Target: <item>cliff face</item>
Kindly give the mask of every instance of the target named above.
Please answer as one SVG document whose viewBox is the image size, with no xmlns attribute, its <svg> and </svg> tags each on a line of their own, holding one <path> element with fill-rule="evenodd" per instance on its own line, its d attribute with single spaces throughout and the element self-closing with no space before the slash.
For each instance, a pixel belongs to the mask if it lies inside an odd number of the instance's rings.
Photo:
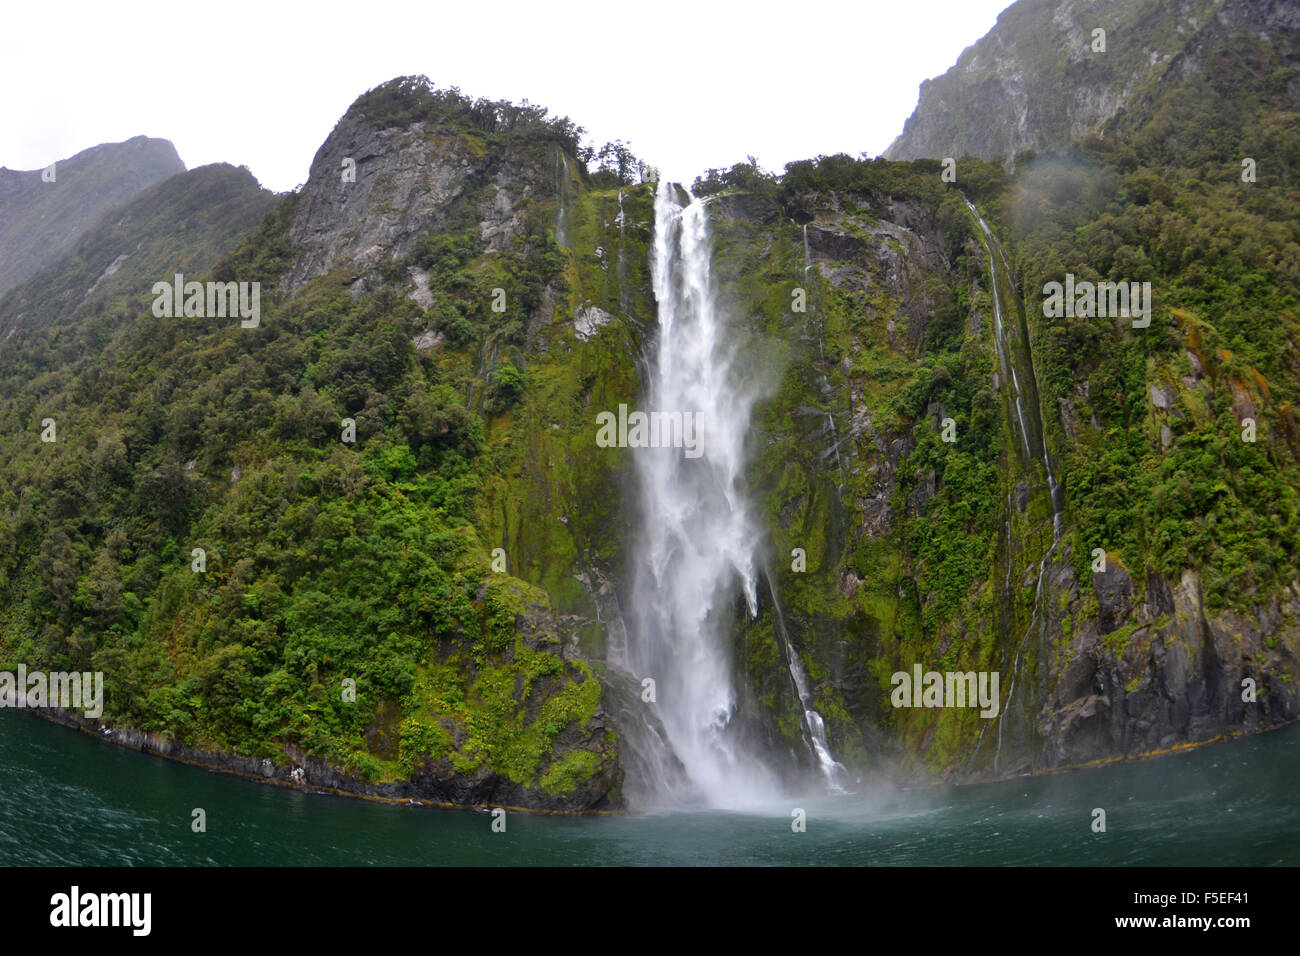
<svg viewBox="0 0 1300 956">
<path fill-rule="evenodd" d="M 0 168 L 0 295 L 13 288 L 69 251 L 75 242 L 110 211 L 116 209 L 148 187 L 186 170 L 170 141 L 139 136 L 121 143 L 103 144 L 58 161 L 43 179 L 43 170 L 22 171 Z"/>
<path fill-rule="evenodd" d="M 486 244 L 486 253 L 501 253 L 524 227 L 520 203 L 533 196 L 553 200 L 560 176 L 568 177 L 562 151 L 492 146 L 478 130 L 432 121 L 385 129 L 368 120 L 363 110 L 349 111 L 317 153 L 288 234 L 300 251 L 283 282 L 294 292 L 338 263 L 346 263 L 360 275 L 373 271 L 382 261 L 407 256 L 418 242 L 433 233 L 472 227 Z"/>
<path fill-rule="evenodd" d="M 6 660 L 95 667 L 108 673 L 104 724 L 152 748 L 302 785 L 445 802 L 581 811 L 621 805 L 619 746 L 583 643 L 593 644 L 612 547 L 596 553 L 619 513 L 609 460 L 592 459 L 587 396 L 621 386 L 633 366 L 614 272 L 628 278 L 622 305 L 642 307 L 647 195 L 627 199 L 635 224 L 616 225 L 618 188 L 579 204 L 574 130 L 534 108 L 478 102 L 401 81 L 357 102 L 321 151 L 305 189 L 268 207 L 235 170 L 195 171 L 128 205 L 77 251 L 8 297 L 3 310 L 11 338 L 0 354 L 5 426 L 28 438 L 0 452 L 6 475 L 3 568 Z M 252 330 L 223 319 L 153 317 L 148 289 L 176 268 L 192 279 L 263 283 L 261 324 Z M 595 234 L 613 252 L 619 231 L 630 237 L 619 266 L 592 252 Z M 581 260 L 556 242 L 573 230 L 586 233 Z M 342 154 L 357 159 L 356 183 L 341 182 Z M 45 418 L 57 422 L 57 441 L 38 441 Z M 18 635 L 45 629 L 39 646 Z M 49 372 L 36 389 L 31 370 Z M 347 418 L 356 436 L 341 440 Z"/>
<path fill-rule="evenodd" d="M 948 73 L 922 83 L 918 106 L 885 154 L 891 160 L 972 156 L 1011 163 L 1021 151 L 1055 152 L 1102 130 L 1134 97 L 1153 86 L 1220 7 L 1214 0 L 1142 0 L 1113 4 L 1104 0 L 1019 0 L 1000 15 L 996 27 L 965 51 Z M 1094 49 L 1095 30 L 1104 30 L 1105 50 Z"/>
<path fill-rule="evenodd" d="M 1097 577 L 1094 586 L 1105 623 L 1078 620 L 1078 585 L 1067 569 L 1057 585 L 1072 597 L 1070 609 L 1049 627 L 1057 636 L 1056 646 L 1042 649 L 1045 676 L 1034 728 L 1036 736 L 1020 743 L 1019 762 L 1009 762 L 1005 769 L 1071 766 L 1127 755 L 1160 751 L 1182 743 L 1202 741 L 1279 725 L 1300 716 L 1296 693 L 1298 668 L 1294 622 L 1297 609 L 1296 588 L 1288 587 L 1252 614 L 1206 612 L 1198 574 L 1188 571 L 1173 585 L 1160 575 L 1148 579 L 1146 600 L 1135 605 L 1129 576 L 1121 568 Z"/>
<path fill-rule="evenodd" d="M 1017 3 L 947 74 L 923 85 L 920 106 L 888 153 L 892 157 L 975 155 L 1010 161 L 1022 149 L 1060 155 L 1061 161 L 1030 162 L 1000 206 L 1019 255 L 1001 282 L 1023 298 L 1025 351 L 1015 361 L 1022 385 L 1034 375 L 1052 469 L 1062 489 L 1064 532 L 1055 546 L 1045 471 L 1018 462 L 1004 368 L 983 371 L 1004 415 L 998 478 L 987 485 L 995 505 L 984 526 L 996 540 L 966 593 L 967 614 L 930 587 L 926 560 L 915 564 L 923 639 L 900 654 L 881 640 L 875 652 L 899 664 L 942 657 L 1002 670 L 1004 713 L 987 728 L 925 713 L 876 713 L 895 733 L 875 750 L 956 774 L 1021 772 L 1147 753 L 1294 720 L 1298 714 L 1294 563 L 1263 540 L 1288 537 L 1297 448 L 1289 396 L 1297 377 L 1289 347 L 1244 331 L 1238 341 L 1251 356 L 1204 343 L 1257 308 L 1277 308 L 1291 328 L 1295 274 L 1273 269 L 1255 295 L 1232 305 L 1216 293 L 1197 292 L 1203 252 L 1169 244 L 1175 219 L 1217 235 L 1231 229 L 1241 203 L 1278 202 L 1297 175 L 1277 132 L 1300 108 L 1294 81 L 1298 30 L 1292 5 L 1230 1 L 1222 3 Z M 1050 320 L 1039 311 L 1045 280 L 1061 280 L 1068 271 L 1103 279 L 1147 278 L 1158 291 L 1153 335 L 1099 319 Z M 953 501 L 950 466 L 920 472 L 895 523 L 924 508 L 937 534 Z M 969 251 L 970 331 L 990 320 L 987 249 L 974 243 Z M 1207 532 L 1227 514 L 1269 516 L 1245 552 L 1225 543 L 1236 531 Z M 1265 195 L 1243 191 L 1242 158 L 1264 152 L 1272 172 Z M 861 684 L 827 646 L 830 685 L 854 699 Z M 1268 475 L 1254 504 L 1240 480 L 1257 467 Z M 1107 52 L 1093 54 L 1088 43 L 1092 26 L 1106 28 Z M 1296 231 L 1270 232 L 1261 219 L 1253 226 L 1285 247 Z M 1061 190 L 1125 190 L 1116 201 Z M 1184 204 L 1185 189 L 1206 189 L 1196 213 Z M 938 597 L 948 610 L 926 624 L 926 604 Z M 1172 184 L 1156 197 L 1137 184 L 1149 178 Z M 1087 238 L 1063 242 L 1061 227 L 1082 229 Z M 980 637 L 989 627 L 1001 635 L 991 648 Z M 1252 427 L 1266 417 L 1273 423 L 1257 439 Z M 1246 551 L 1271 557 L 1241 560 Z"/>
<path fill-rule="evenodd" d="M 1034 379 L 1056 373 L 1041 350 L 1046 329 L 1020 305 L 1009 270 L 999 280 L 1016 388 L 999 356 L 988 248 L 955 196 L 906 198 L 880 192 L 833 189 L 790 193 L 779 216 L 750 200 L 721 199 L 715 204 L 719 275 L 758 341 L 756 368 L 779 368 L 781 379 L 756 421 L 752 480 L 766 517 L 771 594 L 755 621 L 737 617 L 748 707 L 763 713 L 771 752 L 811 772 L 800 738 L 799 710 L 774 632 L 784 626 L 801 654 L 837 758 L 854 768 L 939 773 L 956 778 L 1012 774 L 1133 756 L 1278 725 L 1300 716 L 1294 571 L 1284 558 L 1275 590 L 1261 601 L 1242 594 L 1234 607 L 1208 607 L 1199 571 L 1187 567 L 1171 575 L 1149 568 L 1137 582 L 1115 552 L 1097 564 L 1097 531 L 1074 502 L 1075 486 L 1089 482 L 1077 464 L 1121 436 L 1076 420 L 1087 400 L 1055 417 Z M 990 722 L 964 709 L 896 709 L 889 704 L 890 674 L 924 670 L 997 671 L 1001 677 L 1001 712 Z M 1170 455 L 1170 421 L 1188 443 L 1198 441 L 1186 411 L 1200 400 L 1233 401 L 1230 383 L 1193 374 L 1180 386 L 1141 386 L 1148 419 L 1138 430 L 1157 458 Z M 1023 453 L 1025 421 L 1041 412 L 1050 470 L 1062 489 L 1055 501 L 1043 462 Z M 810 314 L 778 313 L 769 289 L 810 288 Z M 1292 454 L 1281 435 L 1269 440 L 1285 482 L 1296 481 Z M 947 419 L 958 436 L 951 446 L 936 439 Z M 806 554 L 806 571 L 792 567 L 795 548 Z"/>
</svg>

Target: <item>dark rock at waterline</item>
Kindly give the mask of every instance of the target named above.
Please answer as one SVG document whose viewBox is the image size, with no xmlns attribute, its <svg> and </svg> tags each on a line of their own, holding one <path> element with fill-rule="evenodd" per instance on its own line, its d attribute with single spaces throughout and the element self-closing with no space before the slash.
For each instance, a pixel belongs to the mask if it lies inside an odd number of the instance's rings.
<svg viewBox="0 0 1300 956">
<path fill-rule="evenodd" d="M 1043 702 L 1037 718 L 1043 751 L 1032 767 L 1042 769 L 1150 753 L 1283 724 L 1300 716 L 1292 684 L 1300 664 L 1284 641 L 1274 640 L 1284 618 L 1300 613 L 1300 597 L 1289 587 L 1282 598 L 1262 607 L 1256 621 L 1226 610 L 1210 622 L 1204 614 L 1199 577 L 1186 571 L 1177 584 L 1148 580 L 1147 602 L 1128 611 L 1128 623 L 1141 622 L 1124 643 L 1109 646 L 1095 621 L 1081 628 L 1063 650 L 1068 660 L 1060 680 Z M 1111 575 L 1115 593 L 1127 600 L 1127 576 Z"/>
<path fill-rule="evenodd" d="M 622 809 L 618 794 L 623 771 L 614 763 L 605 774 L 592 777 L 571 793 L 556 798 L 520 784 L 499 773 L 484 772 L 468 776 L 456 773 L 445 759 L 420 765 L 409 781 L 369 783 L 352 776 L 323 759 L 309 757 L 295 745 L 285 745 L 278 759 L 247 757 L 176 744 L 164 736 L 123 727 L 111 728 L 67 711 L 32 711 L 28 712 L 70 727 L 81 729 L 105 741 L 127 748 L 210 769 L 311 790 L 332 791 L 347 795 L 472 808 L 498 806 L 527 810 L 580 813 Z M 565 751 L 557 746 L 557 756 Z"/>
</svg>

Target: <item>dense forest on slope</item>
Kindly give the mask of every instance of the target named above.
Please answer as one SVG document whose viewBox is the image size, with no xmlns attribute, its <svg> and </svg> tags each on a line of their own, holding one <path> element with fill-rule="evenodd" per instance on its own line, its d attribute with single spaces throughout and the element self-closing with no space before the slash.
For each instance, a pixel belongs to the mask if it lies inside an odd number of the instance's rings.
<svg viewBox="0 0 1300 956">
<path fill-rule="evenodd" d="M 1042 657 L 1053 680 L 1086 658 L 1106 682 L 1078 685 L 1120 706 L 1125 695 L 1157 694 L 1122 706 L 1133 712 L 1180 708 L 1164 652 L 1182 642 L 1202 660 L 1204 684 L 1185 693 L 1240 714 L 1214 727 L 1253 718 L 1236 703 L 1241 676 L 1276 675 L 1269 699 L 1284 715 L 1295 711 L 1297 436 L 1294 420 L 1300 210 L 1297 171 L 1296 18 L 1279 3 L 1227 3 L 1212 18 L 1185 19 L 1182 52 L 1096 134 L 1072 146 L 1017 156 L 1015 177 L 987 206 L 1007 241 L 1018 247 L 1018 280 L 1027 315 L 1046 420 L 1067 495 L 1074 580 L 1095 583 Z M 1044 286 L 1069 274 L 1081 280 L 1151 281 L 1155 303 L 1151 327 L 1137 330 L 1125 318 L 1043 316 Z M 1054 735 L 1052 691 L 1044 690 L 1038 729 L 1044 739 Z M 1100 651 L 1079 640 L 1079 624 L 1091 618 L 1103 639 Z M 1105 748 L 1126 746 L 1112 710 Z M 1095 548 L 1105 551 L 1108 570 L 1096 574 Z M 1210 623 L 1180 620 L 1195 606 Z M 953 123 L 989 122 L 958 110 Z M 1179 591 L 1199 595 L 1187 608 L 1179 608 Z"/>
<path fill-rule="evenodd" d="M 1297 510 L 1295 461 L 1300 449 L 1293 408 L 1299 382 L 1295 348 L 1300 290 L 1300 130 L 1297 126 L 1293 65 L 1300 55 L 1294 34 L 1206 31 L 1172 67 L 1179 81 L 1157 89 L 1139 111 L 1120 116 L 1106 136 L 1086 142 L 1074 157 L 1035 160 L 1002 206 L 1005 220 L 1022 240 L 1025 301 L 1038 304 L 1044 283 L 1070 272 L 1079 278 L 1152 282 L 1160 321 L 1143 331 L 1112 329 L 1095 319 L 1068 317 L 1043 321 L 1043 385 L 1063 428 L 1086 416 L 1093 424 L 1078 437 L 1061 435 L 1062 447 L 1074 447 L 1072 498 L 1082 534 L 1120 555 L 1127 566 L 1172 575 L 1189 566 L 1204 572 L 1208 606 L 1246 609 L 1296 580 Z M 1259 440 L 1243 442 L 1241 420 L 1254 419 Z"/>
<path fill-rule="evenodd" d="M 478 405 L 506 428 L 523 387 L 525 324 L 542 288 L 562 266 L 550 231 L 536 215 L 509 254 L 485 262 L 470 217 L 425 241 L 401 262 L 384 264 L 388 277 L 426 269 L 433 302 L 426 310 L 375 276 L 376 290 L 354 297 L 337 274 L 321 277 L 292 299 L 272 291 L 286 264 L 287 228 L 299 197 L 286 196 L 258 230 L 219 264 L 209 255 L 241 226 L 228 204 L 241 201 L 217 169 L 159 187 L 5 303 L 6 322 L 28 313 L 23 332 L 0 352 L 6 440 L 0 450 L 7 485 L 0 583 L 5 588 L 6 659 L 107 672 L 107 718 L 194 745 L 283 760 L 286 741 L 370 780 L 411 775 L 415 761 L 451 755 L 452 773 L 469 778 L 481 767 L 562 795 L 609 762 L 602 733 L 562 760 L 554 739 L 572 725 L 584 728 L 596 710 L 600 690 L 582 661 L 564 661 L 546 595 L 516 578 L 488 579 L 489 550 L 474 525 L 504 451 L 485 449 L 484 419 L 464 404 L 482 346 L 502 355 L 478 393 Z M 265 282 L 259 330 L 223 321 L 158 319 L 149 312 L 151 283 L 180 270 L 198 277 Z M 490 149 L 531 148 L 548 163 L 573 134 L 527 110 L 502 133 L 484 132 L 474 104 L 453 94 L 435 101 L 456 107 L 429 117 Z M 385 123 L 425 113 L 425 94 L 401 82 L 357 102 Z M 138 267 L 87 306 L 68 308 L 119 248 L 136 249 L 149 242 Z M 507 313 L 489 313 L 492 287 L 512 290 Z M 199 228 L 183 213 L 191 206 L 224 228 Z M 356 682 L 359 704 L 353 707 L 338 691 L 345 677 Z M 41 419 L 57 421 L 58 442 L 40 442 Z M 339 441 L 346 417 L 356 420 L 356 447 Z M 437 339 L 436 353 L 411 344 L 426 329 Z M 536 614 L 526 633 L 516 632 L 516 614 Z M 537 686 L 526 715 L 511 704 Z M 204 549 L 206 572 L 193 572 L 194 548 Z M 436 718 L 456 720 L 456 740 Z"/>
</svg>

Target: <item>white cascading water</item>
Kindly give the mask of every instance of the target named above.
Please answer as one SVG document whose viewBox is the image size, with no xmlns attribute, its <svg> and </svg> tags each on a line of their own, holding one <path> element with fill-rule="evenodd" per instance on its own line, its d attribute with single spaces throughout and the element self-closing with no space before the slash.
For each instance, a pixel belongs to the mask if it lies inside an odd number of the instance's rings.
<svg viewBox="0 0 1300 956">
<path fill-rule="evenodd" d="M 778 635 L 786 655 L 788 667 L 798 695 L 802 712 L 805 741 L 812 753 L 830 791 L 843 794 L 848 776 L 846 768 L 834 759 L 827 740 L 824 721 L 819 712 L 813 709 L 808 677 L 800 659 L 788 637 L 775 588 L 771 591 L 773 602 L 773 615 Z"/>
<path fill-rule="evenodd" d="M 1027 407 L 1006 333 L 1002 304 L 1003 292 L 997 278 L 999 261 L 1009 274 L 1010 270 L 1000 243 L 973 203 L 967 198 L 966 203 L 984 233 L 990 261 L 991 294 L 994 310 L 995 341 L 1004 376 L 1009 376 L 1013 393 L 1013 403 L 1016 411 L 1027 460 L 1039 460 L 1045 469 L 1050 501 L 1053 509 L 1054 543 L 1060 536 L 1063 507 L 1059 485 L 1053 473 L 1041 421 L 1040 399 L 1035 389 L 1031 397 L 1032 403 Z M 1027 421 L 1036 424 L 1033 429 L 1027 426 Z"/>
<path fill-rule="evenodd" d="M 678 200 L 680 189 L 664 180 L 657 186 L 652 270 L 659 323 L 657 342 L 649 361 L 648 410 L 702 417 L 701 456 L 688 459 L 680 448 L 637 448 L 634 453 L 639 478 L 642 528 L 636 549 L 630 667 L 638 677 L 655 679 L 658 712 L 669 741 L 690 782 L 690 793 L 673 792 L 670 767 L 647 768 L 653 789 L 676 802 L 702 802 L 719 807 L 750 807 L 776 799 L 780 792 L 776 778 L 744 745 L 734 723 L 737 705 L 728 637 L 737 591 L 743 594 L 751 616 L 757 614 L 757 572 L 753 550 L 758 537 L 743 489 L 744 446 L 756 393 L 736 366 L 737 353 L 719 315 L 710 272 L 711 249 L 704 201 L 692 197 L 685 207 Z"/>
<path fill-rule="evenodd" d="M 652 260 L 653 288 L 658 307 L 659 333 L 650 365 L 649 410 L 700 416 L 702 456 L 688 459 L 680 448 L 639 448 L 634 452 L 641 489 L 642 520 L 634 592 L 635 637 L 630 652 L 634 673 L 655 679 L 659 718 L 695 792 L 673 797 L 702 800 L 716 806 L 744 806 L 773 799 L 779 791 L 772 775 L 739 741 L 732 725 L 736 704 L 726 632 L 738 587 L 755 615 L 757 573 L 752 550 L 756 538 L 742 488 L 745 436 L 755 395 L 743 387 L 720 322 L 710 276 L 710 247 L 704 201 L 694 199 L 684 207 L 677 201 L 678 188 L 664 180 L 657 186 Z"/>
<path fill-rule="evenodd" d="M 1061 539 L 1064 504 L 1061 488 L 1053 473 L 1042 423 L 1040 399 L 1035 388 L 1026 404 L 1005 329 L 1003 303 L 1004 292 L 998 280 L 999 262 L 1010 275 L 1010 270 L 999 242 L 973 203 L 967 198 L 967 204 L 984 234 L 990 262 L 991 296 L 993 305 L 995 342 L 1003 375 L 1008 376 L 1012 389 L 1012 396 L 1027 460 L 1041 462 L 1045 471 L 1053 517 L 1053 539 L 1039 564 L 1033 609 L 1029 623 L 1013 655 L 1011 678 L 1002 711 L 1004 717 L 1009 712 L 1021 673 L 1025 646 L 1036 625 L 1045 627 L 1046 617 L 1040 613 L 1042 603 L 1046 568 Z M 997 745 L 994 756 L 993 773 L 998 774 L 1003 742 L 1004 719 L 999 719 Z M 1011 504 L 1009 498 L 1007 513 L 1009 517 Z"/>
<path fill-rule="evenodd" d="M 569 246 L 568 227 L 567 198 L 569 171 L 566 159 L 562 150 L 557 149 L 555 170 L 556 178 L 557 210 L 555 232 L 555 238 L 557 243 L 562 246 Z"/>
<path fill-rule="evenodd" d="M 833 758 L 826 738 L 824 721 L 819 713 L 812 707 L 807 675 L 785 631 L 777 596 L 773 589 L 773 600 L 779 635 L 786 650 L 789 667 L 803 710 L 805 733 L 819 767 L 832 791 L 843 792 L 842 782 L 847 778 L 847 770 Z M 839 490 L 843 490 L 844 469 L 839 449 L 840 443 L 833 417 L 828 410 L 825 420 L 841 481 Z M 808 227 L 806 222 L 802 227 L 804 262 L 803 276 L 806 288 L 813 264 L 808 234 Z M 819 358 L 825 363 L 824 345 L 819 335 Z M 821 381 L 824 389 L 830 390 L 826 376 L 822 374 Z"/>
<path fill-rule="evenodd" d="M 652 755 L 642 801 L 702 802 L 720 808 L 760 807 L 781 797 L 779 782 L 738 733 L 729 635 L 737 592 L 743 594 L 751 618 L 757 614 L 758 571 L 754 554 L 759 536 L 744 491 L 745 440 L 758 391 L 738 361 L 738 352 L 717 303 L 711 275 L 711 246 L 705 202 L 663 180 L 656 191 L 652 276 L 660 326 L 649 363 L 648 411 L 701 416 L 700 456 L 687 458 L 679 448 L 639 448 L 635 451 L 643 522 L 635 558 L 632 633 L 625 665 L 639 677 L 655 680 L 657 712 L 673 752 Z M 831 791 L 840 791 L 847 772 L 831 755 L 821 716 L 812 707 L 808 678 L 790 641 L 773 591 L 773 610 L 777 633 L 800 701 L 806 742 Z"/>
</svg>

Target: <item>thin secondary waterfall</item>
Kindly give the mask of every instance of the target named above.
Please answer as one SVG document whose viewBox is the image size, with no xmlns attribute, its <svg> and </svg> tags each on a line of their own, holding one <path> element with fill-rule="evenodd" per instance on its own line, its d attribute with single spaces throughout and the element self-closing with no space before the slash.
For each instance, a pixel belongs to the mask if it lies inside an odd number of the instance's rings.
<svg viewBox="0 0 1300 956">
<path fill-rule="evenodd" d="M 790 672 L 798 694 L 803 715 L 806 739 L 829 786 L 833 791 L 841 791 L 848 772 L 832 756 L 825 734 L 825 724 L 820 714 L 813 707 L 806 673 L 787 633 L 775 588 L 772 587 L 773 612 L 779 637 L 786 651 Z M 844 469 L 839 449 L 841 444 L 832 414 L 828 410 L 825 420 L 841 481 L 838 489 L 843 490 Z M 806 294 L 811 296 L 808 280 L 813 264 L 808 235 L 808 223 L 803 223 L 802 230 L 804 261 L 803 274 Z M 818 343 L 820 361 L 825 364 L 824 341 L 819 333 Z M 824 373 L 820 378 L 824 392 L 830 392 L 830 386 Z"/>
<path fill-rule="evenodd" d="M 563 246 L 569 246 L 567 204 L 569 185 L 568 180 L 570 175 L 567 162 L 562 150 L 557 149 L 555 170 L 556 180 L 557 208 L 555 232 L 555 238 L 557 243 Z"/>
<path fill-rule="evenodd" d="M 625 249 L 626 243 L 626 225 L 627 217 L 623 203 L 624 194 L 622 189 L 619 189 L 617 198 L 618 206 L 618 212 L 616 222 L 619 232 L 616 278 L 618 283 L 620 310 L 626 315 L 629 311 L 627 292 L 627 275 Z"/>
<path fill-rule="evenodd" d="M 813 754 L 829 788 L 835 792 L 843 792 L 847 774 L 846 769 L 834 759 L 826 737 L 824 719 L 813 707 L 807 674 L 788 636 L 776 591 L 769 573 L 768 578 L 773 605 L 773 617 L 777 632 L 787 656 L 788 666 L 799 698 L 806 743 Z"/>
<path fill-rule="evenodd" d="M 1052 541 L 1039 564 L 1033 609 L 1030 620 L 1012 658 L 1012 674 L 998 727 L 997 745 L 994 757 L 994 774 L 998 772 L 1002 749 L 1005 718 L 1010 712 L 1023 666 L 1024 648 L 1036 625 L 1042 630 L 1046 625 L 1046 616 L 1041 613 L 1046 568 L 1060 541 L 1064 506 L 1062 489 L 1055 477 L 1047 447 L 1039 396 L 1034 378 L 1028 343 L 1028 331 L 1022 322 L 1020 330 L 1027 379 L 1023 388 L 1007 333 L 1005 322 L 1004 296 L 1011 296 L 1010 268 L 1000 243 L 973 203 L 967 198 L 967 204 L 984 234 L 990 265 L 991 298 L 993 303 L 995 344 L 1004 382 L 1009 383 L 1027 464 L 1041 463 L 1044 468 L 1052 510 L 1053 530 Z"/>
<path fill-rule="evenodd" d="M 1029 381 L 1022 386 L 1005 325 L 1004 297 L 1011 294 L 1009 265 L 1000 243 L 973 203 L 967 198 L 967 204 L 985 236 L 990 262 L 991 290 L 994 312 L 995 343 L 1003 376 L 1009 380 L 1027 462 L 1040 461 L 1045 471 L 1054 518 L 1054 544 L 1060 533 L 1060 521 L 1064 508 L 1060 487 L 1054 475 L 1046 442 L 1039 396 L 1034 378 L 1027 339 L 1027 328 L 1020 329 Z M 1005 284 L 999 281 L 999 273 L 1004 273 Z"/>
<path fill-rule="evenodd" d="M 840 479 L 838 487 L 842 493 L 844 484 L 844 469 L 840 449 L 841 443 L 832 413 L 827 411 L 824 420 L 829 441 L 829 448 L 823 452 L 822 457 L 827 459 L 833 452 Z M 806 294 L 811 298 L 811 290 L 808 286 L 808 277 L 813 265 L 808 235 L 808 225 L 804 222 L 802 229 L 804 261 L 803 274 Z M 824 340 L 819 332 L 818 339 L 818 353 L 820 362 L 825 366 Z M 823 373 L 820 378 L 823 394 L 829 394 L 831 389 L 827 376 Z"/>
</svg>

